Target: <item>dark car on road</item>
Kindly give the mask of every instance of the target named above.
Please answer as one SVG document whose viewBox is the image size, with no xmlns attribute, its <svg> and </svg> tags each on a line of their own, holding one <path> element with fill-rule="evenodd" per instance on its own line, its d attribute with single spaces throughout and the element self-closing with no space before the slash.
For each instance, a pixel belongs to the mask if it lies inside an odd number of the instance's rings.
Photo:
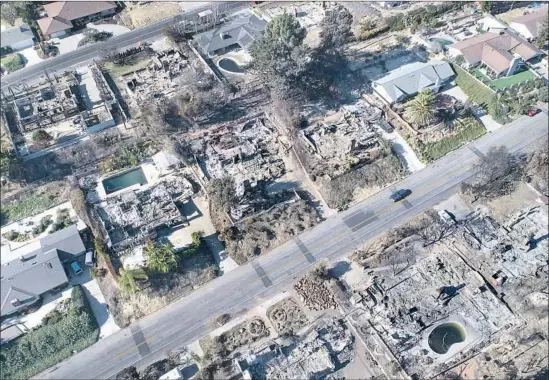
<svg viewBox="0 0 549 380">
<path fill-rule="evenodd" d="M 411 194 L 413 192 L 409 189 L 402 189 L 398 190 L 390 196 L 390 199 L 392 199 L 394 203 L 395 202 L 402 200 Z"/>
</svg>

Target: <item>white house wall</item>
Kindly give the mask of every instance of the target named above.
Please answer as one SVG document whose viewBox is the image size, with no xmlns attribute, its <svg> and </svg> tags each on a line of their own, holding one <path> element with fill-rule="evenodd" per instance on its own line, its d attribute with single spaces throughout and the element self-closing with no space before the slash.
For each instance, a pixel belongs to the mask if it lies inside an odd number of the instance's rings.
<svg viewBox="0 0 549 380">
<path fill-rule="evenodd" d="M 530 40 L 534 38 L 534 37 L 526 27 L 524 24 L 523 24 L 512 22 L 511 24 L 510 22 L 510 27 L 523 37 Z"/>
<path fill-rule="evenodd" d="M 10 46 L 14 51 L 21 50 L 26 48 L 31 47 L 34 45 L 34 42 L 32 38 L 29 38 L 29 39 L 17 42 L 10 45 Z"/>
</svg>

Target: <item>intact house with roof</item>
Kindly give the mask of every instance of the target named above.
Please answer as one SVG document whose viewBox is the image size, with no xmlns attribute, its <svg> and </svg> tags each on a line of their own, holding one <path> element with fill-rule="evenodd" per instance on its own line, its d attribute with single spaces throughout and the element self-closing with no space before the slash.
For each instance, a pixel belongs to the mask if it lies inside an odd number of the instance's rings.
<svg viewBox="0 0 549 380">
<path fill-rule="evenodd" d="M 47 4 L 43 6 L 45 12 L 47 16 L 37 20 L 38 25 L 45 40 L 57 37 L 62 37 L 68 34 L 73 28 L 84 25 L 92 21 L 97 20 L 115 13 L 117 6 L 115 2 L 109 1 L 70 1 L 66 2 L 55 2 Z"/>
<path fill-rule="evenodd" d="M 472 67 L 480 65 L 487 68 L 487 74 L 495 78 L 513 75 L 523 67 L 526 62 L 543 55 L 543 52 L 518 35 L 508 30 L 504 30 L 497 33 L 488 32 L 465 40 L 449 46 L 448 53 L 452 57 L 463 56 L 465 60 L 465 67 Z"/>
<path fill-rule="evenodd" d="M 373 89 L 375 93 L 390 104 L 401 101 L 414 95 L 425 89 L 429 89 L 436 93 L 454 78 L 455 74 L 448 62 L 442 61 L 430 61 L 425 63 L 419 62 L 408 64 L 391 71 L 385 76 L 373 81 Z"/>
<path fill-rule="evenodd" d="M 195 35 L 193 38 L 195 42 L 207 56 L 211 58 L 225 53 L 232 50 L 241 49 L 247 50 L 255 40 L 259 38 L 262 34 L 267 22 L 254 15 L 249 15 L 236 18 L 214 29 Z"/>
<path fill-rule="evenodd" d="M 541 28 L 543 23 L 548 21 L 548 16 L 549 6 L 546 5 L 535 11 L 512 19 L 509 26 L 520 35 L 530 41 L 536 39 Z"/>
<path fill-rule="evenodd" d="M 23 311 L 37 302 L 48 292 L 55 292 L 65 287 L 69 283 L 63 264 L 73 261 L 81 255 L 85 253 L 86 249 L 76 226 L 74 225 L 44 237 L 34 244 L 28 244 L 10 253 L 18 255 L 13 259 L 2 263 L 0 270 L 0 316 L 3 317 Z"/>
<path fill-rule="evenodd" d="M 10 49 L 13 51 L 21 50 L 30 47 L 34 46 L 34 35 L 30 27 L 26 24 L 22 24 L 16 27 L 10 28 L 3 30 L 0 34 L 0 47 L 4 52 L 6 49 Z"/>
</svg>

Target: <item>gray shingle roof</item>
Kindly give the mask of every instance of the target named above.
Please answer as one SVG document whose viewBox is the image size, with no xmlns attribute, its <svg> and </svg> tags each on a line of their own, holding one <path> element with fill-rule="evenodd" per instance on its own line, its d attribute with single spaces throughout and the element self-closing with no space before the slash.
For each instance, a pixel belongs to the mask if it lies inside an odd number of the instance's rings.
<svg viewBox="0 0 549 380">
<path fill-rule="evenodd" d="M 27 24 L 21 24 L 20 26 L 7 29 L 1 32 L 0 37 L 0 47 L 5 47 L 25 40 L 35 38 L 30 28 Z"/>
<path fill-rule="evenodd" d="M 57 250 L 51 250 L 45 253 L 40 250 L 37 250 L 26 256 L 21 259 L 14 260 L 2 265 L 0 271 L 1 276 L 0 285 L 0 315 L 7 315 L 36 301 L 44 293 L 69 281 L 68 280 L 63 267 L 59 259 Z M 14 299 L 18 301 L 19 305 L 13 303 Z"/>
<path fill-rule="evenodd" d="M 401 96 L 411 96 L 419 92 L 424 88 L 441 84 L 450 79 L 455 74 L 447 61 L 431 61 L 426 63 L 418 62 L 405 65 L 392 71 L 387 75 L 374 81 L 374 86 L 378 86 L 382 87 L 390 98 L 385 100 L 393 102 L 398 100 Z"/>
<path fill-rule="evenodd" d="M 43 253 L 52 249 L 58 249 L 61 261 L 65 261 L 73 258 L 81 254 L 85 251 L 85 247 L 75 224 L 46 236 L 39 240 Z"/>
<path fill-rule="evenodd" d="M 211 54 L 220 49 L 236 44 L 240 45 L 242 48 L 247 49 L 255 39 L 260 37 L 267 23 L 267 22 L 253 15 L 237 18 L 219 27 L 194 36 L 194 39 L 205 53 Z"/>
<path fill-rule="evenodd" d="M 68 281 L 61 261 L 70 260 L 85 252 L 85 247 L 75 224 L 64 229 L 55 232 L 40 239 L 39 244 L 40 248 L 31 251 L 21 248 L 21 258 L 10 261 L 0 266 L 1 281 L 0 286 L 0 315 L 7 315 L 34 302 L 43 294 L 54 288 L 63 284 Z M 11 302 L 16 298 L 22 304 L 16 307 Z"/>
</svg>

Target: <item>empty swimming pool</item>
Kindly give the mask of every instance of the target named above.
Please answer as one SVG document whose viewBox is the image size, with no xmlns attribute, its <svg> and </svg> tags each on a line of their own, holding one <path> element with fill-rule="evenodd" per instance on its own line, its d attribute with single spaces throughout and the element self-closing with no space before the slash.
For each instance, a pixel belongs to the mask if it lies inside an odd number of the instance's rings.
<svg viewBox="0 0 549 380">
<path fill-rule="evenodd" d="M 453 322 L 448 323 L 444 323 L 440 325 L 433 329 L 429 335 L 428 340 L 429 347 L 437 354 L 446 354 L 450 350 L 451 346 L 455 344 L 464 342 L 466 338 L 466 333 L 464 328 L 460 324 Z"/>
<path fill-rule="evenodd" d="M 106 194 L 110 194 L 125 188 L 138 184 L 142 185 L 148 183 L 143 171 L 140 167 L 128 171 L 124 173 L 107 178 L 102 181 L 104 189 Z"/>
</svg>

